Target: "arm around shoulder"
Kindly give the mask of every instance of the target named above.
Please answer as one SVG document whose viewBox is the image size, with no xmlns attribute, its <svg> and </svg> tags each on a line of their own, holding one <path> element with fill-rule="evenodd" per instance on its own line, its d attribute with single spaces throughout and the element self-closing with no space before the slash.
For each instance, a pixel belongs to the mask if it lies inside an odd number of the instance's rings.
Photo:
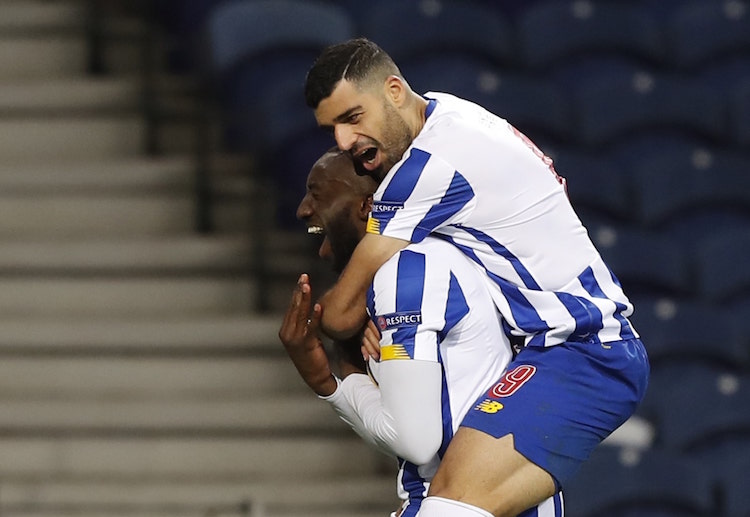
<svg viewBox="0 0 750 517">
<path fill-rule="evenodd" d="M 408 245 L 407 241 L 368 233 L 357 246 L 351 259 L 334 286 L 321 298 L 320 302 L 323 307 L 322 322 L 323 332 L 334 339 L 346 339 L 352 336 L 362 328 L 366 320 L 366 293 L 376 271 L 390 258 L 397 252 Z"/>
</svg>

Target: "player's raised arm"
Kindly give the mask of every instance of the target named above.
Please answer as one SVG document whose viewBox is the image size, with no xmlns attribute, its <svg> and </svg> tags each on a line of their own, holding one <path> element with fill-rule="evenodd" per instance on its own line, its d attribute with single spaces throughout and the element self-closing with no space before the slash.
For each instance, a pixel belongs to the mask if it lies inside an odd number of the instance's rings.
<svg viewBox="0 0 750 517">
<path fill-rule="evenodd" d="M 409 242 L 398 239 L 371 234 L 367 234 L 358 244 L 351 259 L 334 286 L 321 298 L 320 302 L 323 307 L 323 313 L 321 323 L 322 331 L 334 339 L 347 339 L 362 329 L 367 317 L 366 308 L 366 292 L 378 268 L 397 252 L 405 247 Z"/>
</svg>

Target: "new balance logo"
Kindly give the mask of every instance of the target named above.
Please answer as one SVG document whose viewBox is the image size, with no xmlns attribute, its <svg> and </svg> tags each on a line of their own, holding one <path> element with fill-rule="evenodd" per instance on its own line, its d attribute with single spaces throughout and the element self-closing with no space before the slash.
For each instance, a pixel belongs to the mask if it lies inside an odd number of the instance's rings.
<svg viewBox="0 0 750 517">
<path fill-rule="evenodd" d="M 499 402 L 486 399 L 479 404 L 473 409 L 480 411 L 490 414 L 494 414 L 503 409 L 504 408 L 503 404 Z"/>
</svg>

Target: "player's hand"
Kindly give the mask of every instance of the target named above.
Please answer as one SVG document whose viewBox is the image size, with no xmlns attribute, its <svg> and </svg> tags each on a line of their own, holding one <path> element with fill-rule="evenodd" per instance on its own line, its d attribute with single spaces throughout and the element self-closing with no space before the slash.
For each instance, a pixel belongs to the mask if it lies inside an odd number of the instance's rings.
<svg viewBox="0 0 750 517">
<path fill-rule="evenodd" d="M 375 360 L 378 360 L 380 356 L 380 341 L 381 335 L 379 330 L 375 324 L 369 319 L 365 328 L 364 333 L 361 350 L 363 357 L 366 363 L 371 358 Z"/>
<path fill-rule="evenodd" d="M 332 374 L 326 352 L 318 333 L 322 311 L 320 304 L 312 304 L 312 292 L 308 275 L 301 275 L 293 292 L 290 304 L 283 321 L 279 334 L 280 339 L 303 380 L 307 383 L 309 387 L 319 395 L 326 396 L 330 395 L 336 390 L 337 384 Z"/>
</svg>

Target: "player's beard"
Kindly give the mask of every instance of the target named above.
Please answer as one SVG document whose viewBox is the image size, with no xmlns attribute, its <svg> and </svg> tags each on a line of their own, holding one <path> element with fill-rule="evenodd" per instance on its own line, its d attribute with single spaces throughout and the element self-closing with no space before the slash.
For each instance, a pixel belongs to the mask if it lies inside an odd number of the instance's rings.
<svg viewBox="0 0 750 517">
<path fill-rule="evenodd" d="M 386 101 L 384 101 L 384 116 L 383 131 L 380 143 L 376 140 L 375 142 L 383 157 L 380 166 L 371 171 L 366 170 L 361 164 L 359 160 L 354 159 L 355 171 L 360 175 L 369 175 L 379 183 L 383 180 L 393 166 L 402 158 L 404 153 L 411 144 L 413 140 L 410 130 L 406 123 L 395 108 Z"/>
</svg>

